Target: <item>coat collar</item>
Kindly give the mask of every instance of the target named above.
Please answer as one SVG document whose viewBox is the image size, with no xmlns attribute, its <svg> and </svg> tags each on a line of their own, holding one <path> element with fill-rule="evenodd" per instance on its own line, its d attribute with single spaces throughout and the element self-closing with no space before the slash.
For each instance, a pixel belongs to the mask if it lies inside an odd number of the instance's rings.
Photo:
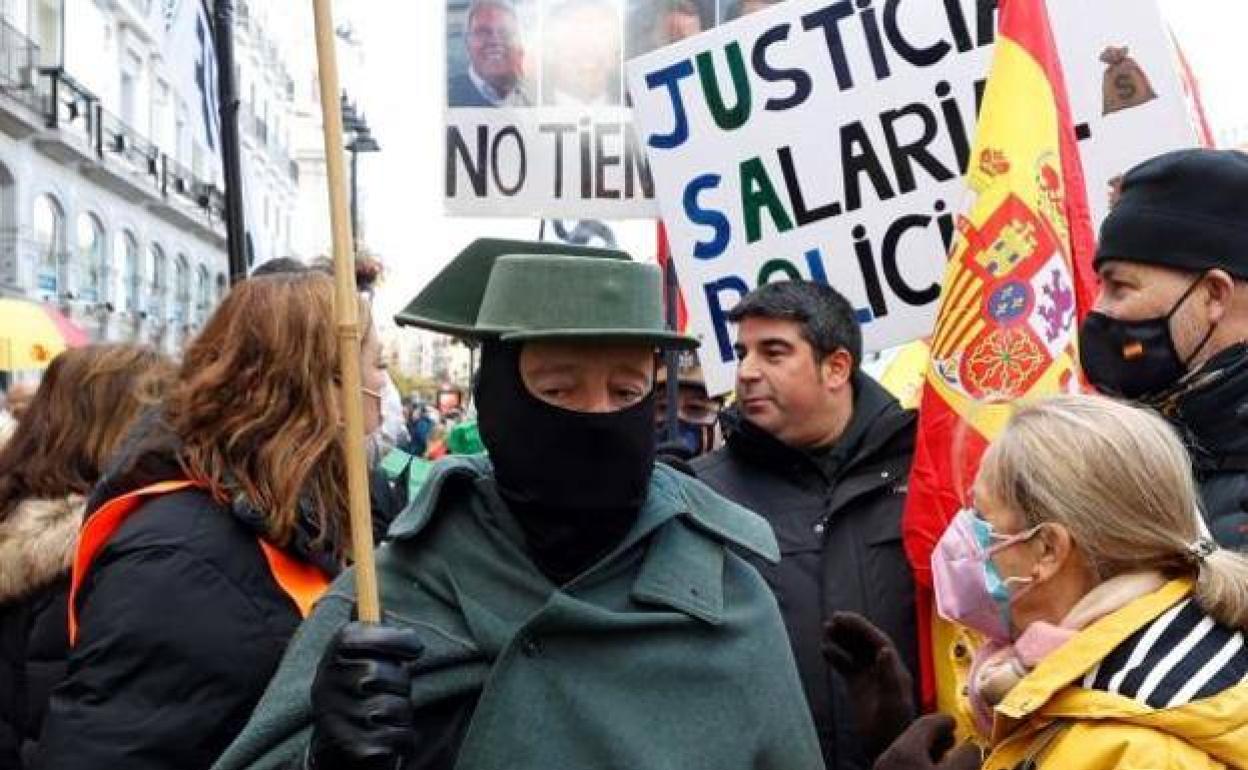
<svg viewBox="0 0 1248 770">
<path fill-rule="evenodd" d="M 66 498 L 24 501 L 0 522 L 0 582 L 0 604 L 18 600 L 55 581 L 69 571 L 83 517 L 85 501 L 82 496 L 72 495 Z"/>
<path fill-rule="evenodd" d="M 703 485 L 664 465 L 657 465 L 652 479 L 650 496 L 636 527 L 617 551 L 618 555 L 647 537 L 651 540 L 632 590 L 632 597 L 639 602 L 665 605 L 713 625 L 723 622 L 723 574 L 727 543 L 773 563 L 779 562 L 779 547 L 769 524 L 756 514 L 724 499 Z"/>
<path fill-rule="evenodd" d="M 650 484 L 650 494 L 632 530 L 612 553 L 564 587 L 570 589 L 591 581 L 646 540 L 645 552 L 630 594 L 640 603 L 664 605 L 711 624 L 722 623 L 724 609 L 723 586 L 724 561 L 730 545 L 772 562 L 779 561 L 779 548 L 769 524 L 756 514 L 717 495 L 707 487 L 663 465 L 656 465 Z M 391 526 L 390 536 L 395 542 L 415 538 L 438 512 L 440 499 L 460 482 L 471 484 L 492 475 L 492 467 L 485 456 L 455 457 L 438 463 L 419 494 Z M 547 580 L 534 566 L 535 579 Z M 505 527 L 518 537 L 519 527 Z"/>
<path fill-rule="evenodd" d="M 1248 395 L 1248 344 L 1240 343 L 1217 354 L 1198 370 L 1185 377 L 1175 391 L 1159 401 L 1157 407 L 1174 425 L 1192 453 L 1197 468 L 1203 471 L 1216 471 L 1229 455 L 1241 458 L 1248 454 L 1248 435 L 1241 420 L 1235 416 L 1234 410 Z"/>
<path fill-rule="evenodd" d="M 1035 669 L 1018 684 L 996 708 L 997 712 L 1012 719 L 1023 719 L 1037 712 L 1072 682 L 1093 668 L 1136 631 L 1161 615 L 1192 592 L 1194 583 L 1189 579 L 1177 579 L 1169 582 L 1159 590 L 1135 600 L 1120 610 L 1098 620 L 1038 664 Z"/>
</svg>

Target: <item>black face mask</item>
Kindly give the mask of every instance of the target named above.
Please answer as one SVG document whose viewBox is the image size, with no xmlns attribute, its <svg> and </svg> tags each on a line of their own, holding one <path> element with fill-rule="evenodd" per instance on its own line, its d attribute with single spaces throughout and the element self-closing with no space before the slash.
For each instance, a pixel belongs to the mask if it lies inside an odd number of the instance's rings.
<svg viewBox="0 0 1248 770">
<path fill-rule="evenodd" d="M 655 455 L 653 392 L 633 407 L 612 413 L 579 413 L 548 404 L 530 393 L 523 383 L 519 368 L 520 346 L 492 342 L 485 346 L 475 392 L 478 406 L 478 426 L 494 467 L 498 488 L 524 530 L 529 550 L 537 566 L 558 584 L 571 580 L 603 557 L 626 537 L 647 497 Z"/>
<path fill-rule="evenodd" d="M 1081 364 L 1088 381 L 1102 393 L 1140 402 L 1162 395 L 1186 375 L 1191 362 L 1203 349 L 1213 335 L 1216 325 L 1212 326 L 1196 349 L 1185 359 L 1181 358 L 1175 347 L 1169 322 L 1201 282 L 1198 278 L 1163 317 L 1133 321 L 1119 320 L 1098 312 L 1089 313 L 1082 325 L 1079 339 Z"/>
</svg>

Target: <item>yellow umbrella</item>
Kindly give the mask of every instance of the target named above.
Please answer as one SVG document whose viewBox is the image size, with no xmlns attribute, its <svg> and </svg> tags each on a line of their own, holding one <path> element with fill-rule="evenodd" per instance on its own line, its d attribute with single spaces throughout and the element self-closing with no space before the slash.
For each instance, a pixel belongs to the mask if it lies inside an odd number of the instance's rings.
<svg viewBox="0 0 1248 770">
<path fill-rule="evenodd" d="M 54 357 L 69 347 L 77 347 L 88 344 L 90 340 L 86 332 L 51 306 L 26 300 L 10 298 L 0 298 L 0 371 L 45 369 Z"/>
</svg>

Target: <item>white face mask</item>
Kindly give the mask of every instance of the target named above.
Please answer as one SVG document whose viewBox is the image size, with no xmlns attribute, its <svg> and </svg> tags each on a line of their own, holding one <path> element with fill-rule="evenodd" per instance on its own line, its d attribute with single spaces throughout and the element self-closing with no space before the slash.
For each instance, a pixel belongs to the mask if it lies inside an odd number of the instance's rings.
<svg viewBox="0 0 1248 770">
<path fill-rule="evenodd" d="M 407 443 L 409 438 L 403 411 L 402 399 L 392 379 L 387 374 L 381 394 L 381 410 L 382 420 L 380 431 L 391 446 L 396 446 Z"/>
<path fill-rule="evenodd" d="M 407 443 L 409 438 L 403 414 L 402 401 L 397 388 L 387 374 L 381 391 L 375 391 L 365 388 L 361 389 L 365 396 L 375 398 L 380 402 L 381 422 L 377 429 L 367 435 L 366 446 L 370 465 L 374 465 L 396 448 Z"/>
</svg>

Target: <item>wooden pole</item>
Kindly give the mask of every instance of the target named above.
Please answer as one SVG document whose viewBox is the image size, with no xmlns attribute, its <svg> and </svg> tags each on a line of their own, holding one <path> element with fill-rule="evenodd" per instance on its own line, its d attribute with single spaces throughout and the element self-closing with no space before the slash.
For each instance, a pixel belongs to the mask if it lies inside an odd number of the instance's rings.
<svg viewBox="0 0 1248 770">
<path fill-rule="evenodd" d="M 342 120 L 338 98 L 340 94 L 331 0 L 313 0 L 328 182 L 335 283 L 335 318 L 338 330 L 344 424 L 348 494 L 359 621 L 374 623 L 380 622 L 380 606 L 375 567 L 364 439 L 360 351 L 362 335 L 359 326 L 359 310 L 347 199 Z"/>
</svg>

